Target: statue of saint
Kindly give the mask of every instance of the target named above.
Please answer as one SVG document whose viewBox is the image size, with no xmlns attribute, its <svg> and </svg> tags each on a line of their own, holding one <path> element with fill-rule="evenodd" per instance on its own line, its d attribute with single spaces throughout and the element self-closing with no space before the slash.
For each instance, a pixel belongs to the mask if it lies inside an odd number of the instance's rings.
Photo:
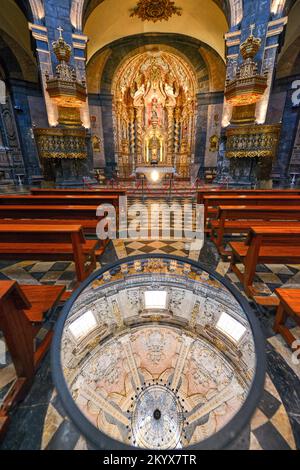
<svg viewBox="0 0 300 470">
<path fill-rule="evenodd" d="M 158 107 L 158 100 L 155 98 L 154 97 L 152 101 L 151 114 L 151 123 L 152 127 L 156 128 L 159 122 Z"/>
<path fill-rule="evenodd" d="M 156 164 L 159 162 L 160 144 L 159 140 L 156 135 L 155 136 L 154 134 L 149 143 L 150 159 L 151 164 Z"/>
</svg>

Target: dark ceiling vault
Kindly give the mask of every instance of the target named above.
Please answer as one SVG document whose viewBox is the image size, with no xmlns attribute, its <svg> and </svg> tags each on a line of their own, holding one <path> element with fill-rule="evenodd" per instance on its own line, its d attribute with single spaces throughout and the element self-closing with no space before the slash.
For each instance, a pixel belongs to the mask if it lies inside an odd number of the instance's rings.
<svg viewBox="0 0 300 470">
<path fill-rule="evenodd" d="M 33 17 L 30 5 L 29 0 L 15 0 L 15 2 L 19 7 L 27 19 L 29 21 L 33 21 Z"/>
</svg>

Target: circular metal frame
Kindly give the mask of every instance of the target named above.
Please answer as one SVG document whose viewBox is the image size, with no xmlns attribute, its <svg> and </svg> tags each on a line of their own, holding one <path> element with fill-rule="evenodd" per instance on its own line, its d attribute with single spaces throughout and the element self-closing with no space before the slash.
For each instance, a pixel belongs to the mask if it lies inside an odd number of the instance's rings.
<svg viewBox="0 0 300 470">
<path fill-rule="evenodd" d="M 246 300 L 233 285 L 218 274 L 204 267 L 199 263 L 189 259 L 176 256 L 160 254 L 148 254 L 124 258 L 102 268 L 94 273 L 82 283 L 65 304 L 56 325 L 51 350 L 51 364 L 53 380 L 63 406 L 70 419 L 87 440 L 99 450 L 142 450 L 115 440 L 94 427 L 81 411 L 75 403 L 70 392 L 64 376 L 61 360 L 61 343 L 65 322 L 74 303 L 87 286 L 104 273 L 113 269 L 124 263 L 128 264 L 145 259 L 156 259 L 175 260 L 206 272 L 213 278 L 225 286 L 235 298 L 243 309 L 251 328 L 255 347 L 256 361 L 255 374 L 247 398 L 238 412 L 225 426 L 212 436 L 194 445 L 184 448 L 184 450 L 211 450 L 224 449 L 237 438 L 251 420 L 261 397 L 264 388 L 266 368 L 265 340 L 259 323 L 254 313 Z"/>
</svg>

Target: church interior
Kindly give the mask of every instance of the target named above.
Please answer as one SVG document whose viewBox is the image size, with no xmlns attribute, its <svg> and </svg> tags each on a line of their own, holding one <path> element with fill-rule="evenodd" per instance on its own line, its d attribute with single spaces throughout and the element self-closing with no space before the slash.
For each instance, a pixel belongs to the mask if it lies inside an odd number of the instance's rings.
<svg viewBox="0 0 300 470">
<path fill-rule="evenodd" d="M 300 0 L 10 0 L 1 0 L 0 30 L 0 450 L 222 450 L 300 450 Z"/>
</svg>

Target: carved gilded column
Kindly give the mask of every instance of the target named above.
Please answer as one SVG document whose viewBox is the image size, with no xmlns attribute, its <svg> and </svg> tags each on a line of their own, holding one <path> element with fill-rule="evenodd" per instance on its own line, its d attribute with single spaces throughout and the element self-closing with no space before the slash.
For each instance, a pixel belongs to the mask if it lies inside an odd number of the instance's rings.
<svg viewBox="0 0 300 470">
<path fill-rule="evenodd" d="M 179 151 L 180 153 L 180 132 L 181 114 L 181 110 L 178 106 L 175 110 L 175 151 L 174 166 L 176 170 L 177 164 L 179 162 L 177 162 Z"/>
<path fill-rule="evenodd" d="M 177 107 L 175 111 L 175 154 L 177 154 L 179 152 L 180 148 L 180 126 L 181 116 L 181 112 L 180 108 Z"/>
<path fill-rule="evenodd" d="M 167 159 L 167 163 L 169 166 L 173 166 L 174 156 L 174 107 L 167 107 L 168 123 L 168 146 Z"/>
<path fill-rule="evenodd" d="M 116 100 L 114 107 L 113 123 L 114 129 L 114 136 L 115 148 L 116 160 L 118 164 L 118 168 L 120 172 L 120 175 L 122 178 L 123 174 L 123 160 L 122 156 L 121 135 L 121 109 L 122 105 L 121 100 Z"/>
<path fill-rule="evenodd" d="M 192 140 L 194 135 L 194 111 L 192 103 L 189 103 L 188 110 L 189 122 L 188 120 L 189 131 L 189 135 L 190 137 L 188 141 L 188 151 L 190 155 L 191 153 L 193 148 L 193 144 Z"/>
<path fill-rule="evenodd" d="M 132 164 L 132 171 L 136 170 L 135 169 L 135 111 L 133 107 L 131 108 L 130 109 L 129 115 L 130 123 L 130 156 Z"/>
<path fill-rule="evenodd" d="M 142 153 L 143 147 L 143 141 L 142 137 L 143 133 L 143 106 L 136 107 L 136 147 L 137 165 L 142 164 L 142 159 L 143 151 Z"/>
</svg>

